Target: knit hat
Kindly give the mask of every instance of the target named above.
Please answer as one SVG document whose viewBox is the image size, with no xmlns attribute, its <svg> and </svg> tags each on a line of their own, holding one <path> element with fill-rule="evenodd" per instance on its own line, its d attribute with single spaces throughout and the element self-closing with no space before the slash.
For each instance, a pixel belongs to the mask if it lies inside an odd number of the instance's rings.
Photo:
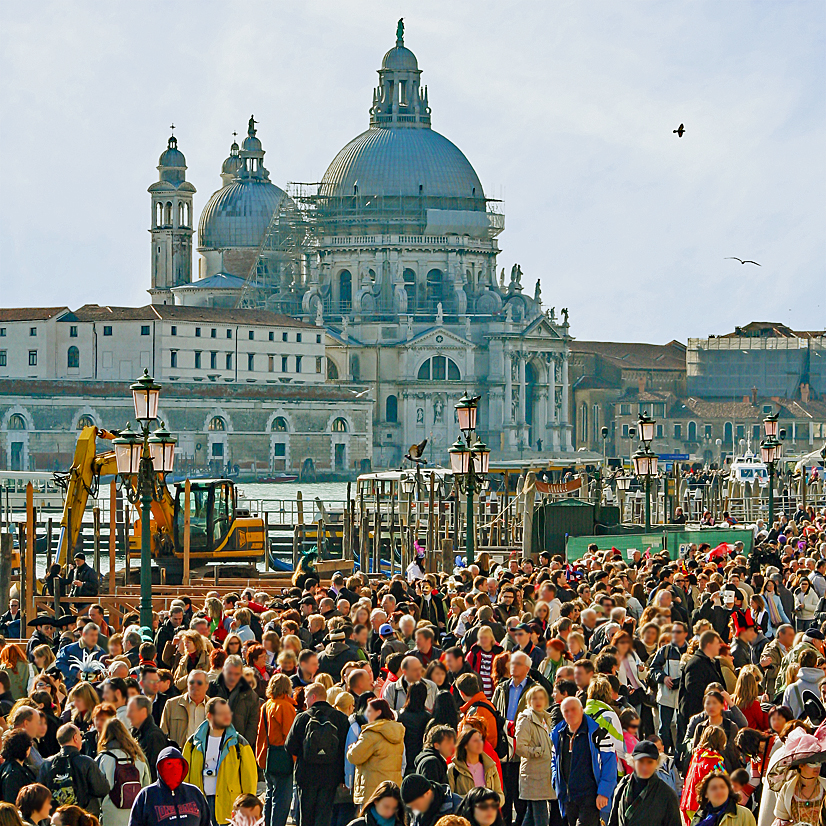
<svg viewBox="0 0 826 826">
<path fill-rule="evenodd" d="M 409 805 L 426 794 L 432 787 L 430 781 L 422 775 L 413 773 L 403 779 L 401 786 L 401 796 L 405 805 Z"/>
</svg>

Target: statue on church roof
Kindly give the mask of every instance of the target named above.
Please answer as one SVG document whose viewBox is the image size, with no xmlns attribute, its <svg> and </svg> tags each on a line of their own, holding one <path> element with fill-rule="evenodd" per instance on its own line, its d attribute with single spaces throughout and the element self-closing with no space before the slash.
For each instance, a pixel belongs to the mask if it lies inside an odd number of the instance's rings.
<svg viewBox="0 0 826 826">
<path fill-rule="evenodd" d="M 438 302 L 437 305 L 436 322 L 437 326 L 442 326 L 444 322 L 444 315 L 442 302 Z"/>
<path fill-rule="evenodd" d="M 316 307 L 315 325 L 320 327 L 324 325 L 323 318 L 323 313 L 322 304 L 319 300 Z"/>
<path fill-rule="evenodd" d="M 398 19 L 396 35 L 397 46 L 403 46 L 404 31 L 404 27 L 403 18 Z"/>
<path fill-rule="evenodd" d="M 256 134 L 255 126 L 256 122 L 253 115 L 251 116 L 248 123 L 248 135 L 253 138 Z"/>
<path fill-rule="evenodd" d="M 534 301 L 539 305 L 542 303 L 541 298 L 541 290 L 540 279 L 537 279 L 535 287 Z"/>
<path fill-rule="evenodd" d="M 568 308 L 564 308 L 560 311 L 563 317 L 563 323 L 564 325 L 568 325 L 568 319 L 569 313 Z"/>
<path fill-rule="evenodd" d="M 549 313 L 549 319 L 553 324 L 556 320 L 555 311 L 555 307 L 551 307 Z"/>
</svg>

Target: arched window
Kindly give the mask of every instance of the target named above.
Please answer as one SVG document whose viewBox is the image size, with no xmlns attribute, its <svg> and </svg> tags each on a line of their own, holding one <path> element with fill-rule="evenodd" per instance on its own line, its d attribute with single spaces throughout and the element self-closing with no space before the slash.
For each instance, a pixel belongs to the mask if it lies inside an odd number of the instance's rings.
<svg viewBox="0 0 826 826">
<path fill-rule="evenodd" d="M 724 426 L 724 432 L 723 445 L 733 445 L 733 427 L 731 422 L 726 422 Z"/>
<path fill-rule="evenodd" d="M 88 414 L 84 414 L 78 418 L 77 427 L 78 430 L 81 430 L 87 427 L 94 427 L 95 423 L 92 417 Z"/>
<path fill-rule="evenodd" d="M 74 346 L 69 346 L 67 353 L 67 368 L 71 369 L 74 368 L 79 368 L 79 351 L 78 347 Z"/>
<path fill-rule="evenodd" d="M 226 424 L 223 418 L 219 416 L 214 416 L 210 421 L 208 425 L 208 431 L 226 431 Z"/>
<path fill-rule="evenodd" d="M 184 206 L 182 202 L 178 202 L 178 225 L 183 227 L 184 223 Z"/>
<path fill-rule="evenodd" d="M 359 380 L 360 376 L 360 360 L 358 355 L 351 355 L 350 360 L 350 370 L 351 376 L 353 380 Z"/>
<path fill-rule="evenodd" d="M 340 312 L 345 313 L 349 312 L 352 307 L 352 277 L 350 271 L 345 269 L 339 275 L 339 308 Z"/>
<path fill-rule="evenodd" d="M 284 417 L 277 417 L 273 420 L 272 429 L 275 432 L 288 432 L 288 423 Z"/>
<path fill-rule="evenodd" d="M 583 402 L 581 405 L 580 437 L 582 442 L 586 442 L 588 434 L 588 408 L 587 403 Z"/>
<path fill-rule="evenodd" d="M 327 360 L 327 380 L 339 380 L 339 372 L 337 366 L 333 360 L 328 357 Z"/>
<path fill-rule="evenodd" d="M 396 423 L 398 420 L 398 401 L 396 395 L 390 395 L 386 398 L 385 407 L 385 418 L 388 423 Z"/>
<path fill-rule="evenodd" d="M 428 310 L 432 312 L 436 310 L 438 303 L 443 303 L 443 274 L 441 270 L 437 269 L 432 269 L 427 273 L 426 282 L 427 298 Z"/>
<path fill-rule="evenodd" d="M 165 212 L 166 213 L 165 218 L 165 224 L 170 227 L 172 223 L 172 203 L 167 201 Z"/>
<path fill-rule="evenodd" d="M 450 358 L 438 355 L 432 357 L 424 362 L 420 367 L 418 373 L 418 379 L 427 381 L 431 380 L 436 381 L 459 381 L 461 377 L 458 365 Z"/>
<path fill-rule="evenodd" d="M 417 309 L 417 294 L 416 275 L 415 271 L 409 268 L 404 268 L 403 275 L 404 287 L 407 294 L 407 309 L 409 313 L 414 314 Z"/>
<path fill-rule="evenodd" d="M 27 430 L 27 424 L 23 415 L 19 414 L 14 414 L 9 417 L 8 426 L 8 430 Z"/>
<path fill-rule="evenodd" d="M 163 224 L 163 206 L 159 201 L 155 205 L 155 226 L 158 227 Z"/>
<path fill-rule="evenodd" d="M 342 433 L 346 433 L 348 430 L 347 421 L 343 418 L 339 417 L 334 420 L 331 428 L 332 432 Z"/>
<path fill-rule="evenodd" d="M 697 441 L 697 427 L 696 422 L 691 421 L 688 425 L 688 441 L 692 442 Z"/>
</svg>

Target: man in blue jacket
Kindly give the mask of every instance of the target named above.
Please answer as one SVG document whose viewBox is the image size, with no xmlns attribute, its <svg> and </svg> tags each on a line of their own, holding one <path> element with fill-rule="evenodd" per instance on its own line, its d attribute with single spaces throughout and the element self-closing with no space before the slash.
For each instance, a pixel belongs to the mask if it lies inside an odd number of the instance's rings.
<svg viewBox="0 0 826 826">
<path fill-rule="evenodd" d="M 101 661 L 107 653 L 97 644 L 99 635 L 99 627 L 94 623 L 89 622 L 84 626 L 80 641 L 67 645 L 59 651 L 55 664 L 62 674 L 67 689 L 71 689 L 78 681 L 78 674 L 83 673 L 86 678 L 93 674 L 98 667 L 93 665 L 94 662 Z M 99 670 L 103 670 L 102 665 Z"/>
<path fill-rule="evenodd" d="M 129 826 L 211 826 L 211 815 L 207 801 L 200 789 L 182 781 L 189 768 L 180 751 L 174 747 L 167 747 L 158 755 L 157 766 L 158 780 L 142 789 L 135 800 L 130 815 Z"/>
<path fill-rule="evenodd" d="M 598 723 L 584 713 L 582 705 L 576 697 L 568 697 L 560 704 L 564 721 L 555 726 L 551 734 L 553 749 L 551 772 L 553 785 L 557 795 L 560 812 L 569 826 L 599 826 L 601 810 L 608 810 L 617 781 L 617 761 L 610 736 Z"/>
</svg>

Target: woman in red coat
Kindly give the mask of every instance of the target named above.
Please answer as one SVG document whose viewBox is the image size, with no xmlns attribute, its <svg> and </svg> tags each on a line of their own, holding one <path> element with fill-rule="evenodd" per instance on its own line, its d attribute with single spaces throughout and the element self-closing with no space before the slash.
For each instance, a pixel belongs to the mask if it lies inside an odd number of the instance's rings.
<svg viewBox="0 0 826 826">
<path fill-rule="evenodd" d="M 699 807 L 698 790 L 699 785 L 707 775 L 716 770 L 725 772 L 725 768 L 723 755 L 726 747 L 726 736 L 722 730 L 710 725 L 703 733 L 698 745 L 693 754 L 686 774 L 680 804 L 680 809 L 684 824 L 688 825 Z"/>
</svg>

